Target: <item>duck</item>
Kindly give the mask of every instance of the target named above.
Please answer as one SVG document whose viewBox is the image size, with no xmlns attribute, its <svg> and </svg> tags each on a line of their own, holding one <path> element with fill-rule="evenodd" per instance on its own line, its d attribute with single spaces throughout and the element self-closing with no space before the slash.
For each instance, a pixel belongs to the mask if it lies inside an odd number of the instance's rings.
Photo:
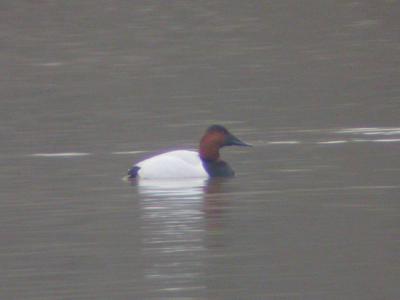
<svg viewBox="0 0 400 300">
<path fill-rule="evenodd" d="M 234 146 L 251 147 L 251 145 L 244 142 L 239 139 L 231 133 L 222 125 L 213 125 L 208 127 L 201 139 L 199 144 L 198 151 L 190 150 L 175 150 L 166 152 L 141 161 L 132 166 L 128 171 L 127 179 L 169 179 L 224 177 L 233 177 L 235 173 L 228 163 L 224 161 L 220 158 L 220 148 L 227 146 Z"/>
</svg>

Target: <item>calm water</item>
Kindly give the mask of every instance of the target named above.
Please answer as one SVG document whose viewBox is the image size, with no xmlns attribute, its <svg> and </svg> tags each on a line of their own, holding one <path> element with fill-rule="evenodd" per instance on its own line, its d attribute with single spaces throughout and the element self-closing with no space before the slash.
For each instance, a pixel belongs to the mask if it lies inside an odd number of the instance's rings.
<svg viewBox="0 0 400 300">
<path fill-rule="evenodd" d="M 0 7 L 1 45 L 0 106 L 0 299 L 399 299 L 400 257 L 400 160 L 400 53 L 398 1 L 284 1 L 257 3 L 241 1 L 174 2 L 150 4 L 146 1 L 97 1 L 73 2 L 33 1 L 3 1 Z M 206 127 L 214 123 L 223 124 L 244 141 L 254 144 L 254 148 L 226 148 L 222 156 L 236 169 L 237 177 L 229 180 L 144 181 L 132 184 L 121 180 L 131 164 L 162 149 L 194 148 Z"/>
</svg>

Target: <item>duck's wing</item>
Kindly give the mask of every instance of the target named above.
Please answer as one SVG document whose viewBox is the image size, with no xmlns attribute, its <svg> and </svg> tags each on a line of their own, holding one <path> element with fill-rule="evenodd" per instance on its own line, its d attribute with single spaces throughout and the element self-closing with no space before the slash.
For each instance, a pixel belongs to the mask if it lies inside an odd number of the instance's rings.
<svg viewBox="0 0 400 300">
<path fill-rule="evenodd" d="M 136 166 L 140 168 L 138 172 L 140 178 L 203 178 L 208 177 L 208 175 L 204 168 L 201 160 L 199 157 L 197 152 L 186 150 L 176 150 L 161 154 L 139 162 Z"/>
<path fill-rule="evenodd" d="M 197 151 L 187 150 L 174 150 L 160 155 L 166 155 L 169 157 L 174 157 L 182 160 L 187 163 L 192 165 L 201 164 L 201 160 Z"/>
</svg>

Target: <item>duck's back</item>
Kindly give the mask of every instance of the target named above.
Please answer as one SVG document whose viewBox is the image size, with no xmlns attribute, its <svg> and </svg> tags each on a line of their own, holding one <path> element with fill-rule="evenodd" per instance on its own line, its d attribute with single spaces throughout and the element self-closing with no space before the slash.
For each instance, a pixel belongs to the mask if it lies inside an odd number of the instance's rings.
<svg viewBox="0 0 400 300">
<path fill-rule="evenodd" d="M 204 168 L 198 153 L 199 152 L 186 150 L 175 150 L 158 155 L 142 161 L 137 164 L 138 170 L 138 176 L 141 178 L 196 178 L 203 178 L 208 177 L 208 175 Z"/>
</svg>

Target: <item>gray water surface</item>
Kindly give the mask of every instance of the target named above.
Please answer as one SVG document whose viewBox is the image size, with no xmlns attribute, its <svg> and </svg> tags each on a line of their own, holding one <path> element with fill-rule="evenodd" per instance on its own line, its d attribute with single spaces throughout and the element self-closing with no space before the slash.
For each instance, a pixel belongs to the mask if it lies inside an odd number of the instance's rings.
<svg viewBox="0 0 400 300">
<path fill-rule="evenodd" d="M 150 3 L 146 1 L 5 1 L 0 6 L 1 45 L 0 74 L 0 299 L 399 299 L 400 123 L 400 54 L 398 1 L 284 1 L 257 2 L 235 1 L 170 2 Z M 224 125 L 241 139 L 255 146 L 251 148 L 228 147 L 222 151 L 223 158 L 236 170 L 237 177 L 227 180 L 190 180 L 125 182 L 122 178 L 133 163 L 164 150 L 195 147 L 205 128 L 215 123 Z"/>
</svg>

